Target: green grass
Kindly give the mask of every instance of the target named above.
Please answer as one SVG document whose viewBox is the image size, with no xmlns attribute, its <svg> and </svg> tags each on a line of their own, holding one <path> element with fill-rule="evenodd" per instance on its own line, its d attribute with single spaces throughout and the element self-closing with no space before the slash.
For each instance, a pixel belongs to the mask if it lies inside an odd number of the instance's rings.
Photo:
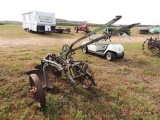
<svg viewBox="0 0 160 120">
<path fill-rule="evenodd" d="M 57 54 L 61 51 L 61 47 L 56 45 L 49 45 L 45 48 L 42 46 L 35 47 L 33 46 L 18 46 L 14 47 L 0 48 L 0 115 L 0 119 L 4 120 L 7 119 L 18 119 L 22 120 L 29 119 L 50 120 L 54 119 L 61 120 L 111 120 L 115 119 L 132 120 L 156 120 L 160 119 L 160 108 L 159 104 L 160 100 L 160 81 L 159 77 L 160 73 L 160 59 L 157 57 L 149 55 L 145 55 L 141 49 L 141 44 L 137 43 L 123 43 L 125 50 L 125 57 L 122 59 L 118 59 L 113 62 L 109 62 L 103 58 L 89 54 L 83 54 L 79 49 L 73 57 L 78 60 L 82 59 L 87 60 L 90 65 L 94 71 L 95 79 L 97 86 L 89 90 L 85 90 L 80 87 L 74 90 L 71 84 L 65 79 L 59 79 L 53 78 L 52 83 L 55 87 L 53 91 L 45 91 L 46 95 L 47 102 L 46 106 L 44 110 L 40 109 L 37 104 L 32 98 L 29 93 L 30 89 L 29 81 L 28 76 L 24 74 L 27 71 L 34 69 L 34 66 L 40 64 L 40 60 L 48 53 L 54 49 L 55 53 Z M 41 37 L 35 33 L 30 36 L 21 29 L 21 26 L 3 26 L 4 28 L 0 34 L 0 38 L 10 38 Z M 9 31 L 14 28 L 18 33 L 10 33 L 7 37 L 4 33 Z M 56 38 L 65 38 L 67 34 L 57 34 Z M 75 38 L 75 35 L 72 31 L 71 36 Z M 78 33 L 77 36 L 82 36 L 82 33 Z M 68 34 L 67 36 L 69 39 L 70 37 Z"/>
<path fill-rule="evenodd" d="M 49 33 L 42 34 L 30 33 L 29 33 L 24 30 L 23 31 L 22 25 L 0 25 L 0 31 L 1 31 L 0 33 L 0 37 L 5 38 L 25 38 L 38 37 L 53 38 L 51 37 L 57 38 L 61 38 L 62 36 L 62 34 L 56 33 L 49 34 Z M 63 33 L 63 37 L 68 38 L 72 38 L 74 34 L 73 33 L 67 34 L 68 33 L 64 34 Z M 73 31 L 73 26 L 71 27 L 72 29 Z"/>
</svg>

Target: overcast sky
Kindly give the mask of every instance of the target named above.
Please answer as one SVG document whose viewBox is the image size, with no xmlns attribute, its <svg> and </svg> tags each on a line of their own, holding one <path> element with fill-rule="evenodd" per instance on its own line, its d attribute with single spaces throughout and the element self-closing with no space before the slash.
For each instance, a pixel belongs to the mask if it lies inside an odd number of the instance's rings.
<svg viewBox="0 0 160 120">
<path fill-rule="evenodd" d="M 22 13 L 24 13 L 32 11 L 39 11 L 55 13 L 56 18 L 59 18 L 68 20 L 83 21 L 87 21 L 95 23 L 99 23 L 103 24 L 114 18 L 117 15 L 122 15 L 122 18 L 115 24 L 130 24 L 140 22 L 141 24 L 156 25 L 160 25 L 160 13 L 159 15 L 160 7 L 160 0 L 1 0 L 0 5 L 0 21 L 5 20 L 23 21 L 22 20 Z"/>
</svg>

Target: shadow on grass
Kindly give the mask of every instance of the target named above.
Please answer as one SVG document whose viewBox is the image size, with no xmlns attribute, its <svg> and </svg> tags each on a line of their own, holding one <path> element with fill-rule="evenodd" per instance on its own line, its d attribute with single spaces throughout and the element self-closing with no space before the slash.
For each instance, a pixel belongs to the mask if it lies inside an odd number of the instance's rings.
<svg viewBox="0 0 160 120">
<path fill-rule="evenodd" d="M 107 104 L 101 99 L 105 99 L 105 101 L 110 101 L 115 99 L 117 99 L 113 97 L 108 95 L 109 94 L 105 91 L 102 91 L 95 87 L 89 88 L 90 89 L 85 89 L 78 85 L 77 87 L 73 87 L 69 82 L 65 80 L 66 81 L 61 81 L 59 82 L 64 82 L 66 85 L 65 89 L 62 85 L 62 87 L 54 86 L 54 89 L 50 91 L 47 91 L 47 95 L 46 96 L 47 102 L 46 106 L 43 111 L 44 116 L 45 116 L 50 119 L 52 118 L 57 119 L 63 119 L 60 117 L 65 117 L 62 115 L 65 115 L 69 117 L 76 119 L 78 118 L 76 117 L 78 113 L 76 112 L 80 111 L 84 111 L 82 117 L 85 113 L 88 116 L 92 116 L 94 119 L 94 115 L 98 113 L 99 114 L 104 111 L 106 110 Z"/>
</svg>

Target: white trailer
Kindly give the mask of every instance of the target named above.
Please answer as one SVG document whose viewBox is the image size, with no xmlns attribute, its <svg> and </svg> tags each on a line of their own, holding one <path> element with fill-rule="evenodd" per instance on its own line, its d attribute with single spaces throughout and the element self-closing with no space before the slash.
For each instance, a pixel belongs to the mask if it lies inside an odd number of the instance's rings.
<svg viewBox="0 0 160 120">
<path fill-rule="evenodd" d="M 53 13 L 40 12 L 36 11 L 32 11 L 32 12 L 22 14 L 22 25 L 23 29 L 28 31 L 29 32 L 33 32 L 31 31 L 38 32 L 53 32 L 55 31 L 56 23 L 55 14 Z"/>
</svg>

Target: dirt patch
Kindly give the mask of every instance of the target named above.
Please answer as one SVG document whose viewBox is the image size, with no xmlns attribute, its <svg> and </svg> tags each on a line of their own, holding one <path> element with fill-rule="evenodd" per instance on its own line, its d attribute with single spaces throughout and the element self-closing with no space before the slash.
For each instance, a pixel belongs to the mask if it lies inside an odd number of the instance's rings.
<svg viewBox="0 0 160 120">
<path fill-rule="evenodd" d="M 60 45 L 66 43 L 70 43 L 74 41 L 76 39 L 63 39 L 47 38 L 29 38 L 19 39 L 20 38 L 11 39 L 7 38 L 3 39 L 5 38 L 0 38 L 0 44 L 1 48 L 11 47 L 22 46 L 42 46 L 53 45 L 51 44 L 56 45 Z"/>
<path fill-rule="evenodd" d="M 41 38 L 22 38 L 24 39 L 20 38 L 0 38 L 0 44 L 1 48 L 11 47 L 22 46 L 38 46 L 36 45 L 40 46 L 55 45 L 60 45 L 60 46 L 64 44 L 70 44 L 79 38 L 80 37 L 71 38 L 73 39 L 69 38 L 47 38 L 43 37 Z M 111 39 L 113 43 L 144 43 L 142 42 L 146 39 L 143 37 L 130 36 L 130 39 L 123 37 L 115 36 L 114 35 Z M 84 40 L 84 41 L 88 41 L 88 38 Z M 79 43 L 80 45 L 83 41 Z"/>
</svg>

